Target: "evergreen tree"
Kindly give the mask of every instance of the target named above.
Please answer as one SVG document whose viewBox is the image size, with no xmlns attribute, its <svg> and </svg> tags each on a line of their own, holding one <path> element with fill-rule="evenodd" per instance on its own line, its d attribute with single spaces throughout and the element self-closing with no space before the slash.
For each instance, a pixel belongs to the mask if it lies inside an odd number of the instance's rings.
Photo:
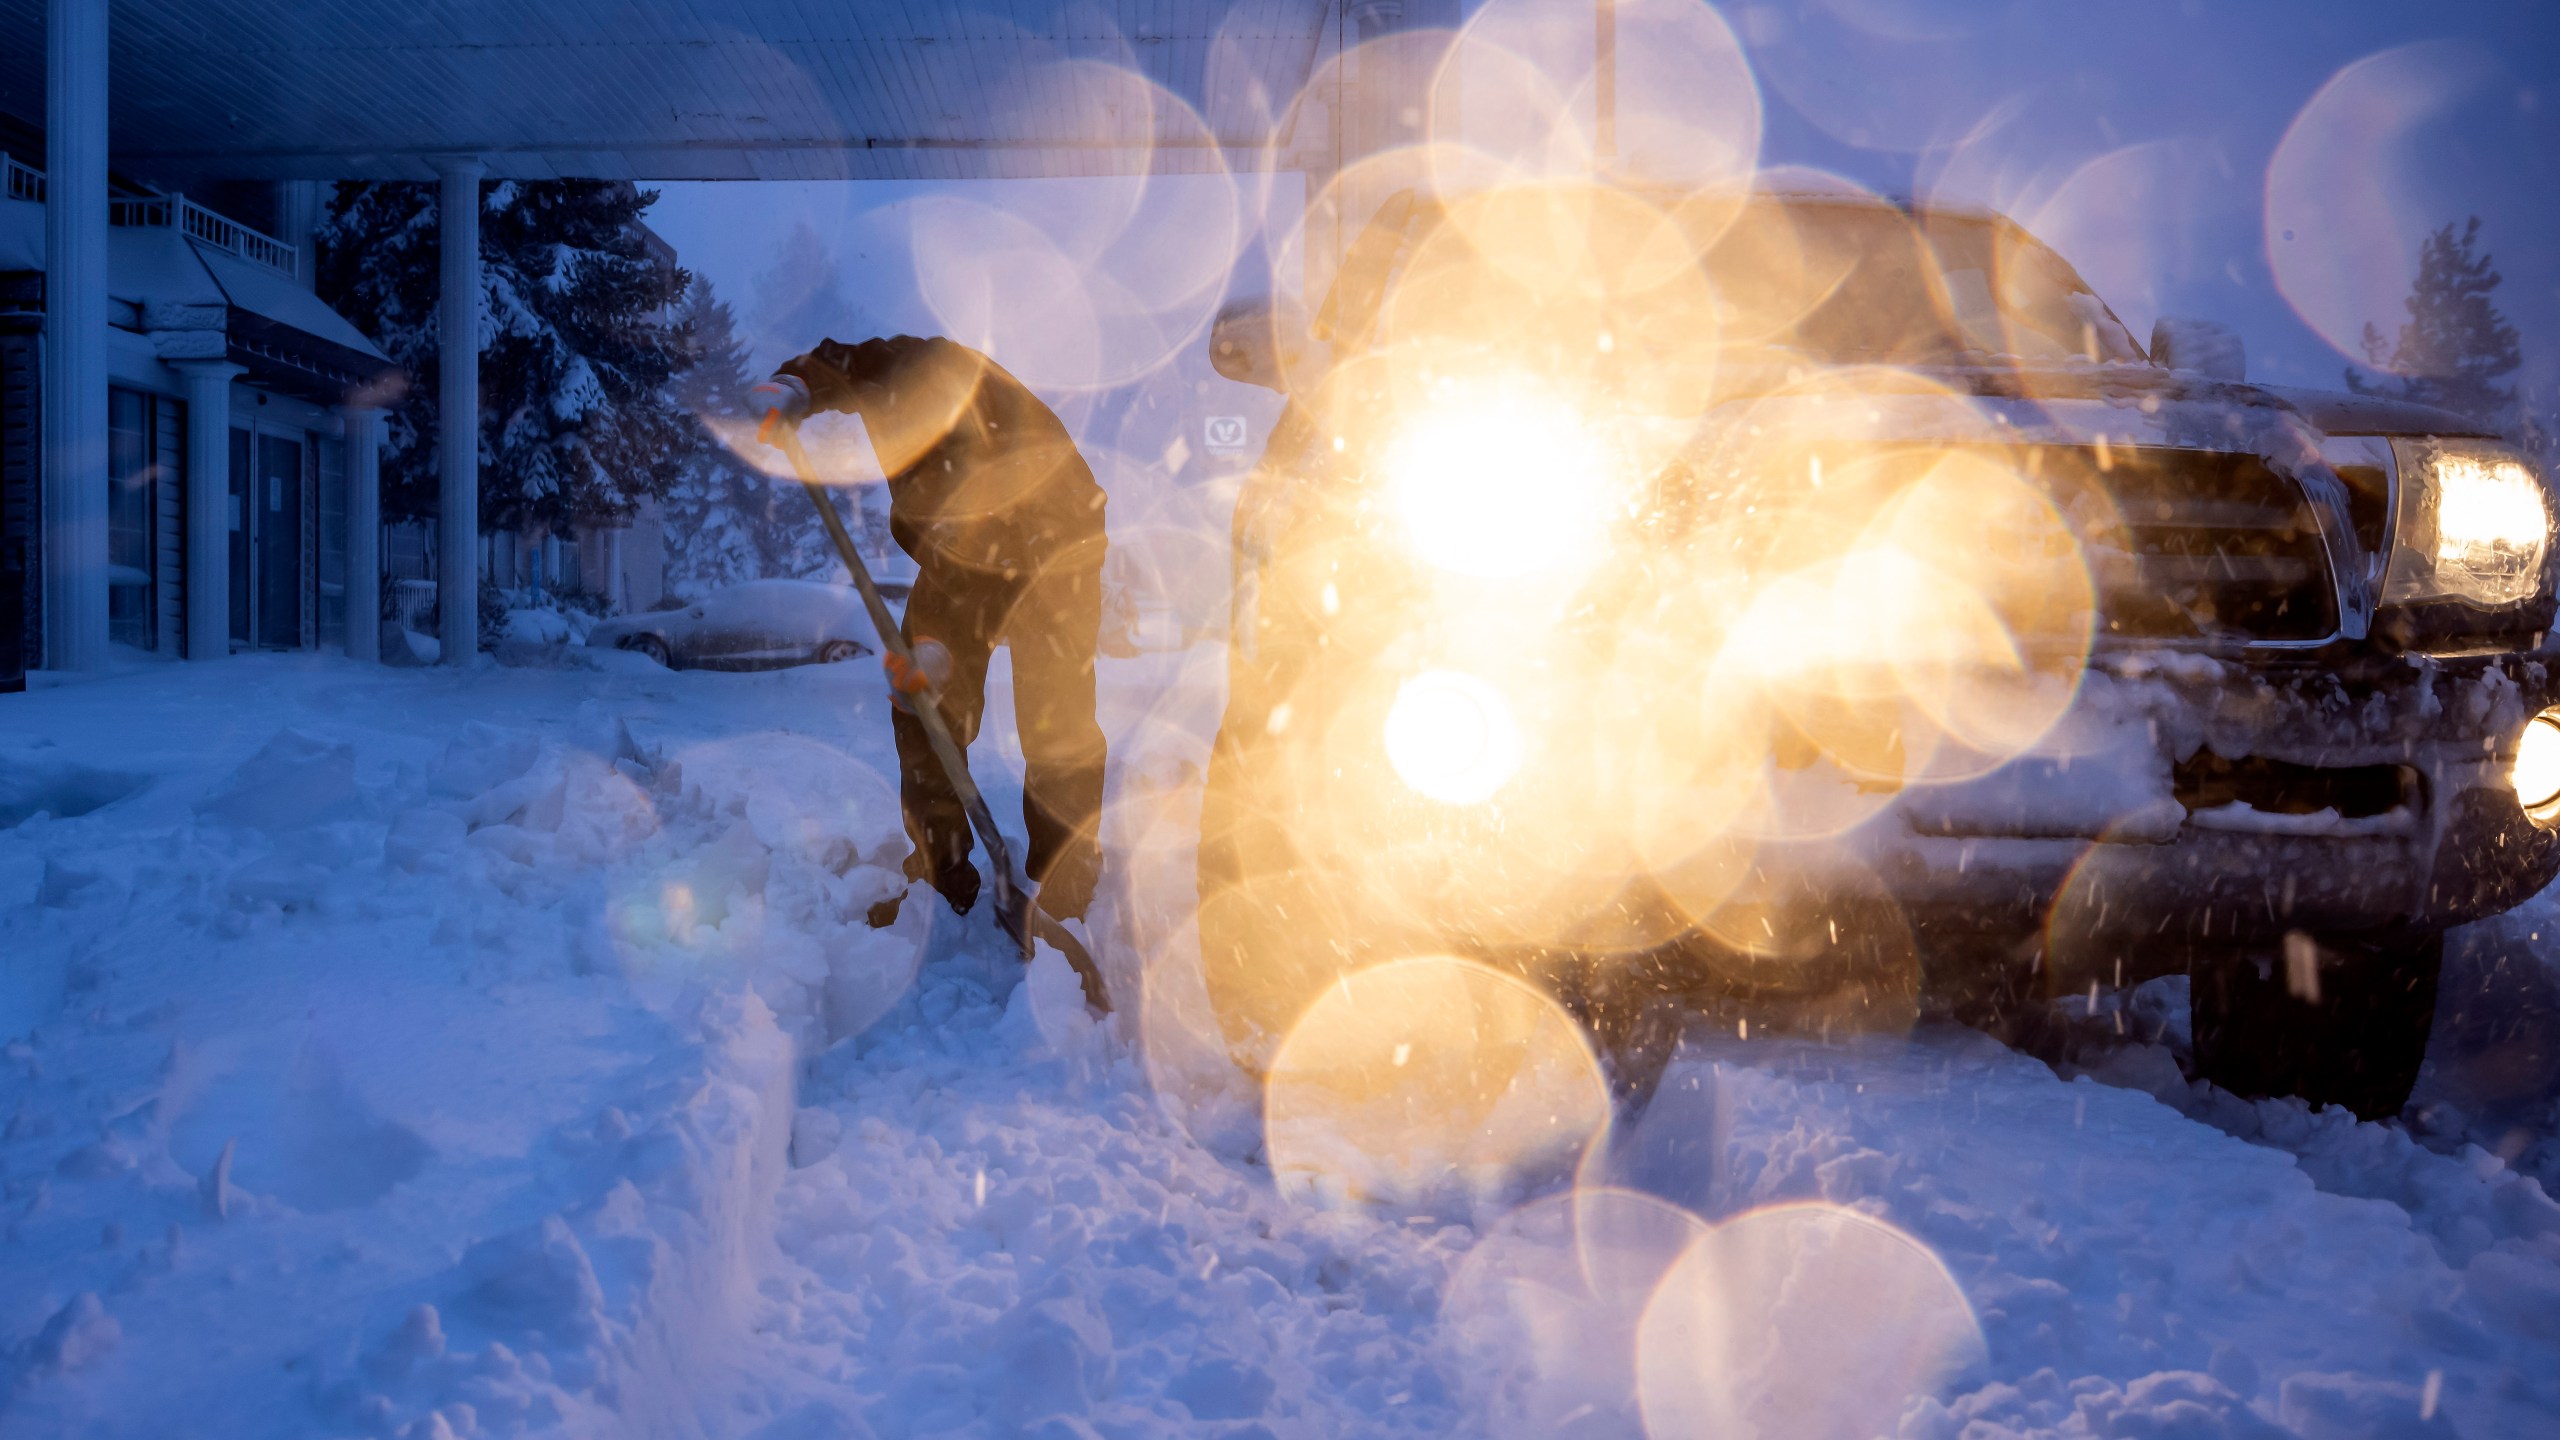
<svg viewBox="0 0 2560 1440">
<path fill-rule="evenodd" d="M 764 474 L 731 447 L 755 425 L 739 408 L 746 390 L 758 376 L 730 306 L 716 295 L 706 277 L 693 279 L 680 315 L 692 345 L 691 363 L 670 386 L 670 403 L 693 420 L 693 440 L 667 501 L 672 581 L 678 593 L 697 595 L 745 580 L 767 577 L 844 579 L 843 571 L 801 486 L 791 479 Z M 887 548 L 885 517 L 861 502 L 864 491 L 840 500 L 840 513 L 865 549 L 882 553 Z"/>
<path fill-rule="evenodd" d="M 682 314 L 692 345 L 692 364 L 678 375 L 670 391 L 671 402 L 691 420 L 691 440 L 666 503 L 672 583 L 677 592 L 695 595 L 759 576 L 791 573 L 781 488 L 736 455 L 722 431 L 734 436 L 747 419 L 737 409 L 752 378 L 746 345 L 737 335 L 734 313 L 713 291 L 707 278 L 696 276 L 686 294 Z"/>
<path fill-rule="evenodd" d="M 2476 251 L 2481 221 L 2474 215 L 2459 230 L 2449 223 L 2424 241 L 2412 291 L 2403 304 L 2410 318 L 2391 343 L 2369 322 L 2364 329 L 2364 347 L 2373 366 L 2398 376 L 2396 385 L 2373 386 L 2351 367 L 2346 378 L 2351 389 L 2364 393 L 2385 393 L 2442 407 L 2484 421 L 2498 421 L 2510 412 L 2516 399 L 2511 389 L 2497 383 L 2521 365 L 2518 335 L 2494 305 L 2492 294 L 2503 280 L 2490 256 Z"/>
<path fill-rule="evenodd" d="M 694 432 L 666 390 L 692 353 L 676 304 L 686 290 L 686 272 L 652 251 L 639 220 L 656 195 L 619 182 L 574 180 L 485 184 L 481 191 L 480 402 L 481 518 L 488 527 L 610 519 L 628 515 L 640 500 L 666 495 Z M 385 518 L 414 520 L 435 512 L 437 493 L 437 187 L 407 182 L 348 182 L 338 185 L 318 237 L 319 294 L 377 342 L 408 375 L 411 391 L 390 415 L 381 467 Z"/>
</svg>

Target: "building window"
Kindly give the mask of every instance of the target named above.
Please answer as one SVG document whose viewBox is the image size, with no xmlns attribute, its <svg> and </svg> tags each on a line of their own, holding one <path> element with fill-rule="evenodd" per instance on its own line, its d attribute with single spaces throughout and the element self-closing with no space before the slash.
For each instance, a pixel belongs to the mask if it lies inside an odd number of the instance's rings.
<svg viewBox="0 0 2560 1440">
<path fill-rule="evenodd" d="M 155 396 L 116 387 L 110 391 L 109 520 L 109 619 L 111 640 L 138 648 L 153 649 L 156 641 L 154 567 L 157 468 L 153 442 Z"/>
</svg>

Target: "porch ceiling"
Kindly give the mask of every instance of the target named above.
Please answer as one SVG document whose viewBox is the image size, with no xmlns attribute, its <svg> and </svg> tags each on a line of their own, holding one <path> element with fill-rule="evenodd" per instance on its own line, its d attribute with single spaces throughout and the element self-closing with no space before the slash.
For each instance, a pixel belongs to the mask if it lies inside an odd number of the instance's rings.
<svg viewBox="0 0 2560 1440">
<path fill-rule="evenodd" d="M 672 179 L 968 178 L 1171 171 L 1257 164 L 1273 116 L 1305 80 L 1330 17 L 1331 0 L 987 0 L 969 7 L 940 0 L 649 0 L 112 0 L 110 138 L 118 168 L 162 181 L 228 178 L 431 178 L 434 155 L 477 153 L 498 177 Z M 44 0 L 0 0 L 0 110 L 41 126 L 45 85 Z M 1185 104 L 1159 105 L 1102 67 L 1143 76 Z"/>
</svg>

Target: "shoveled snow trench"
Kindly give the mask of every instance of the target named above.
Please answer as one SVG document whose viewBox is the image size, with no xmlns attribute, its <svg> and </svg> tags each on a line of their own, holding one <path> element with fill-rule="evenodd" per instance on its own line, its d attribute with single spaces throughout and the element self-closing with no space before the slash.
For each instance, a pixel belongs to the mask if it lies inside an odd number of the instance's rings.
<svg viewBox="0 0 2560 1440">
<path fill-rule="evenodd" d="M 610 655 L 588 668 L 386 673 L 307 656 L 140 669 L 0 702 L 0 1435 L 116 1435 L 1413 1436 L 1688 1433 L 1628 1398 L 1624 1296 L 1555 1301 L 1578 1334 L 1543 1348 L 1478 1322 L 1488 1276 L 1534 1252 L 1540 1204 L 1398 1214 L 1291 1199 L 1264 1168 L 1253 1098 L 1140 1012 L 1094 1024 L 1053 955 L 1024 971 L 980 917 L 954 922 L 919 891 L 890 931 L 864 924 L 901 854 L 878 678 L 857 665 L 752 676 L 676 674 Z M 1959 1362 L 1884 1412 L 1823 1412 L 1839 1434 L 2351 1437 L 2560 1434 L 2560 1219 L 2548 1078 L 2556 1016 L 2541 901 L 2459 942 L 2438 1050 L 2490 1054 L 2507 1079 L 2493 1108 L 2440 1062 L 2411 1129 L 2232 1099 L 2178 1077 L 2174 987 L 2079 1002 L 2096 1058 L 2069 1079 L 1967 1032 L 1937 1029 L 1837 1043 L 1693 1032 L 1652 1104 L 1585 1164 L 1585 1177 L 1721 1224 L 1808 1202 L 1890 1225 L 1961 1292 Z M 1179 873 L 1184 812 L 1216 706 L 1213 653 L 1110 662 L 1117 848 L 1132 875 Z M 1884 1295 L 1835 1317 L 1862 1344 L 1770 1350 L 1765 1365 L 1809 1393 L 1858 1393 L 1907 1326 Z M 1000 812 L 1017 801 L 993 724 L 986 767 Z"/>
</svg>

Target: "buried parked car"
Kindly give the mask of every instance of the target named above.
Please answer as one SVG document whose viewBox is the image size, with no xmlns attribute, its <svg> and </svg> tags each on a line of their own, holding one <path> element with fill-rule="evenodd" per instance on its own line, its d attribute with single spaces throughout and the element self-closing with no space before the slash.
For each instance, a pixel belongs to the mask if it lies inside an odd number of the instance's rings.
<svg viewBox="0 0 2560 1440">
<path fill-rule="evenodd" d="M 1694 197 L 1668 207 L 1619 193 L 1529 186 L 1445 203 L 1398 195 L 1355 242 L 1311 327 L 1266 304 L 1234 306 L 1211 333 L 1214 364 L 1291 400 L 1237 506 L 1229 700 L 1206 780 L 1198 910 L 1205 977 L 1231 1050 L 1255 1066 L 1350 972 L 1406 956 L 1456 952 L 1553 989 L 1637 1083 L 1680 1014 L 1746 1009 L 1828 1029 L 1939 1011 L 2044 1050 L 2053 1000 L 2177 971 L 2191 975 L 2197 1072 L 2242 1094 L 2292 1093 L 2380 1117 L 2402 1108 L 2429 1037 L 2445 930 L 2512 908 L 2560 872 L 2560 708 L 2554 708 L 2552 500 L 2535 465 L 2474 422 L 2407 403 L 2248 385 L 2228 331 L 2164 321 L 2147 352 L 2061 257 L 2001 216 L 1826 192 Z"/>
<path fill-rule="evenodd" d="M 758 669 L 838 662 L 878 652 L 879 639 L 859 593 L 850 586 L 795 579 L 762 579 L 721 590 L 683 608 L 620 616 L 598 623 L 588 634 L 587 645 L 632 650 L 671 668 Z"/>
</svg>

